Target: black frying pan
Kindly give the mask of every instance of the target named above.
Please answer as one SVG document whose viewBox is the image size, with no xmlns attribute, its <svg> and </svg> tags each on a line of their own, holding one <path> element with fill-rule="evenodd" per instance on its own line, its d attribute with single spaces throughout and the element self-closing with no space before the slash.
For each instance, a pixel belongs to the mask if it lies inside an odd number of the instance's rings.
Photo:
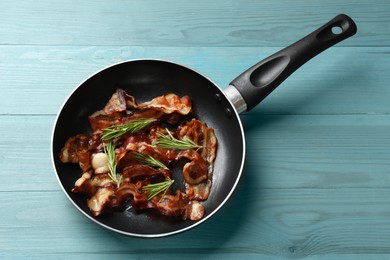
<svg viewBox="0 0 390 260">
<path fill-rule="evenodd" d="M 245 155 L 245 145 L 244 134 L 238 113 L 251 109 L 261 101 L 292 73 L 311 58 L 333 45 L 355 34 L 356 26 L 352 19 L 345 15 L 341 14 L 304 38 L 255 65 L 232 81 L 229 87 L 222 90 L 206 77 L 191 69 L 173 62 L 158 60 L 132 60 L 110 66 L 94 74 L 78 86 L 66 101 L 59 113 L 54 127 L 52 139 L 52 158 L 59 182 L 68 197 L 79 210 L 90 219 L 107 228 L 123 234 L 144 237 L 158 237 L 178 233 L 189 229 L 203 222 L 214 214 L 228 199 L 238 183 L 243 167 Z M 88 122 L 88 116 L 97 110 L 101 109 L 118 87 L 122 88 L 128 93 L 136 97 L 139 102 L 149 100 L 157 96 L 171 92 L 181 95 L 189 95 L 192 99 L 196 117 L 205 122 L 214 129 L 218 140 L 218 146 L 214 172 L 212 189 L 208 200 L 203 203 L 206 210 L 205 217 L 199 222 L 185 221 L 172 217 L 136 212 L 131 209 L 120 211 L 102 217 L 92 217 L 86 203 L 86 197 L 71 193 L 74 184 L 81 174 L 79 167 L 73 164 L 64 164 L 59 161 L 58 155 L 66 140 L 71 136 L 81 133 L 91 132 Z M 341 32 L 334 32 L 336 27 Z"/>
</svg>

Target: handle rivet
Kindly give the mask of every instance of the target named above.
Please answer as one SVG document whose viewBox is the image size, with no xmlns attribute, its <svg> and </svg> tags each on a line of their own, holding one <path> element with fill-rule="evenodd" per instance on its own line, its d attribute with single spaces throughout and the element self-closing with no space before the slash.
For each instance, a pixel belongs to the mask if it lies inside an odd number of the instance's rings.
<svg viewBox="0 0 390 260">
<path fill-rule="evenodd" d="M 233 113 L 231 109 L 230 108 L 226 108 L 225 111 L 226 116 L 229 118 L 231 118 L 233 115 Z"/>
<path fill-rule="evenodd" d="M 214 96 L 214 98 L 219 104 L 222 100 L 222 96 L 218 93 L 217 92 Z"/>
</svg>

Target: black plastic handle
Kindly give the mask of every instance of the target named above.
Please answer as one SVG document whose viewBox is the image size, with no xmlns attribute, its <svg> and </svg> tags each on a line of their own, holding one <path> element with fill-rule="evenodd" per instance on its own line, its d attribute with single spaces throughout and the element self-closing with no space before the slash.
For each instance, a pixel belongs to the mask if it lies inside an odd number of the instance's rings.
<svg viewBox="0 0 390 260">
<path fill-rule="evenodd" d="M 247 112 L 254 107 L 266 97 L 289 76 L 302 65 L 318 54 L 330 47 L 347 38 L 352 36 L 356 33 L 357 29 L 355 22 L 348 16 L 344 14 L 340 14 L 318 29 L 300 40 L 287 47 L 256 64 L 233 80 L 230 84 L 234 86 L 239 91 L 247 105 Z M 341 30 L 339 32 L 335 30 Z"/>
</svg>

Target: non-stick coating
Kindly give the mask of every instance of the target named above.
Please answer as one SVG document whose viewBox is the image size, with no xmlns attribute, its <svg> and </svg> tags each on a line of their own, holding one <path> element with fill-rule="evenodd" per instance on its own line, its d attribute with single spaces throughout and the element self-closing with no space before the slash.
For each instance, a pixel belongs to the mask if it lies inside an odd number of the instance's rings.
<svg viewBox="0 0 390 260">
<path fill-rule="evenodd" d="M 52 155 L 58 179 L 67 195 L 71 200 L 87 217 L 112 230 L 129 235 L 148 237 L 163 236 L 183 231 L 193 227 L 207 219 L 223 205 L 234 189 L 239 179 L 242 169 L 245 153 L 245 145 L 242 127 L 238 115 L 221 90 L 212 82 L 200 74 L 186 67 L 170 62 L 158 60 L 135 60 L 117 64 L 102 70 L 83 82 L 69 97 L 60 111 L 54 128 L 52 140 Z M 198 222 L 186 221 L 173 217 L 167 217 L 154 214 L 150 212 L 137 212 L 130 208 L 112 213 L 101 217 L 92 217 L 86 204 L 86 196 L 70 193 L 75 183 L 82 173 L 77 164 L 64 164 L 59 161 L 58 155 L 65 142 L 69 137 L 81 133 L 90 133 L 88 118 L 90 114 L 102 108 L 117 88 L 121 88 L 131 95 L 135 96 L 137 101 L 142 102 L 167 93 L 174 93 L 180 95 L 189 95 L 192 99 L 196 117 L 205 122 L 214 129 L 218 142 L 217 153 L 213 178 L 213 183 L 209 199 L 202 203 L 207 211 L 204 219 Z"/>
</svg>

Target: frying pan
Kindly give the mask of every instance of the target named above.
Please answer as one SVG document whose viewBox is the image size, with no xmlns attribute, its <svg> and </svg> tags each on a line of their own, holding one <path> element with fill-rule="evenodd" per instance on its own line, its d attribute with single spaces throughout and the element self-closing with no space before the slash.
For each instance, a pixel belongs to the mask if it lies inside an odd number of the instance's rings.
<svg viewBox="0 0 390 260">
<path fill-rule="evenodd" d="M 225 90 L 221 89 L 208 78 L 188 67 L 169 61 L 145 59 L 122 62 L 105 68 L 91 76 L 79 85 L 70 95 L 59 112 L 53 129 L 52 140 L 52 159 L 58 181 L 69 199 L 85 216 L 106 228 L 127 235 L 142 237 L 160 237 L 175 234 L 192 228 L 202 223 L 216 213 L 228 199 L 234 190 L 240 178 L 244 164 L 245 152 L 245 142 L 244 133 L 239 116 L 240 112 L 249 111 L 269 94 L 293 72 L 310 59 L 331 46 L 355 34 L 357 29 L 353 20 L 346 15 L 340 14 L 312 33 L 291 45 L 256 64 L 233 80 Z M 215 161 L 212 189 L 208 201 L 202 202 L 206 211 L 205 217 L 197 222 L 185 221 L 172 217 L 156 215 L 152 212 L 137 212 L 130 207 L 104 216 L 92 217 L 86 203 L 86 197 L 71 193 L 75 181 L 82 175 L 78 165 L 61 163 L 58 155 L 66 140 L 73 135 L 91 132 L 88 121 L 88 116 L 94 112 L 101 109 L 118 87 L 123 89 L 128 93 L 136 97 L 139 102 L 147 101 L 157 96 L 163 95 L 171 92 L 180 95 L 188 95 L 192 98 L 193 106 L 197 118 L 205 122 L 214 129 L 218 142 L 217 155 Z M 340 32 L 335 32 L 336 27 Z"/>
</svg>

